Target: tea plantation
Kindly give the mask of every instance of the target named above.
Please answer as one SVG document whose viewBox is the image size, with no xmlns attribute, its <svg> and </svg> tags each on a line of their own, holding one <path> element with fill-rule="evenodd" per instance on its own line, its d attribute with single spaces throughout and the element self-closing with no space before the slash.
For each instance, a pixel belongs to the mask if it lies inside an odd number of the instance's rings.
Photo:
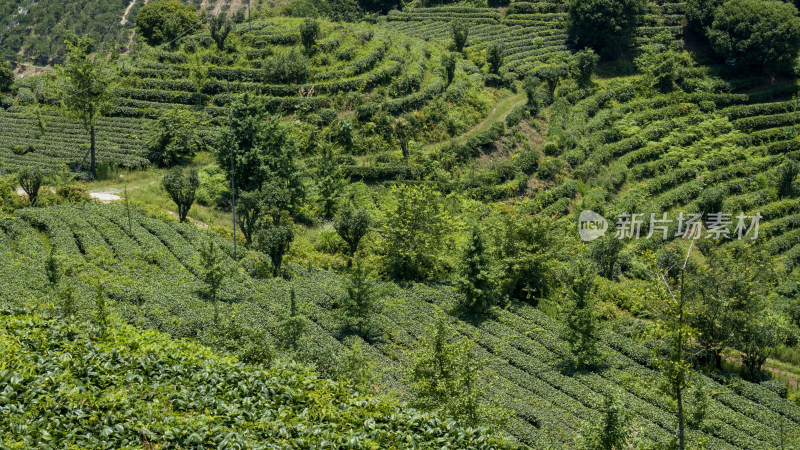
<svg viewBox="0 0 800 450">
<path fill-rule="evenodd" d="M 299 307 L 309 320 L 303 347 L 336 365 L 335 359 L 358 341 L 379 369 L 383 385 L 407 393 L 406 375 L 410 356 L 438 317 L 457 300 L 453 288 L 441 285 L 390 287 L 369 340 L 342 332 L 334 305 L 343 292 L 343 278 L 331 272 L 313 269 L 300 273 L 292 282 L 255 277 L 254 254 L 240 255 L 240 264 L 232 262 L 232 243 L 216 238 L 226 251 L 227 264 L 237 268 L 235 276 L 222 285 L 220 309 L 223 325 L 219 330 L 213 326 L 213 306 L 202 296 L 198 251 L 209 235 L 191 225 L 168 223 L 134 213 L 130 229 L 124 208 L 98 205 L 20 210 L 17 219 L 3 219 L 0 262 L 6 275 L 0 285 L 13 307 L 31 303 L 43 308 L 59 308 L 47 297 L 50 289 L 44 270 L 47 245 L 52 247 L 70 273 L 69 282 L 78 294 L 78 316 L 92 318 L 95 285 L 102 285 L 114 315 L 130 323 L 199 342 L 246 357 L 253 345 L 279 344 L 280 321 L 289 316 L 289 289 L 296 290 Z M 561 337 L 564 326 L 533 307 L 517 301 L 492 318 L 480 321 L 449 319 L 459 335 L 476 338 L 478 353 L 494 376 L 498 401 L 514 413 L 505 428 L 518 441 L 536 448 L 576 446 L 584 423 L 597 421 L 604 394 L 617 393 L 627 409 L 635 413 L 645 443 L 664 446 L 670 441 L 674 421 L 668 401 L 652 388 L 659 378 L 649 349 L 612 330 L 603 333 L 603 350 L 607 355 L 607 367 L 600 372 L 565 374 L 562 367 L 570 352 Z M 694 437 L 704 436 L 714 448 L 775 448 L 783 437 L 800 434 L 800 408 L 771 389 L 733 377 L 711 377 L 697 373 L 697 384 L 712 394 L 704 427 L 688 432 Z M 44 319 L 22 318 L 23 323 Z"/>
</svg>

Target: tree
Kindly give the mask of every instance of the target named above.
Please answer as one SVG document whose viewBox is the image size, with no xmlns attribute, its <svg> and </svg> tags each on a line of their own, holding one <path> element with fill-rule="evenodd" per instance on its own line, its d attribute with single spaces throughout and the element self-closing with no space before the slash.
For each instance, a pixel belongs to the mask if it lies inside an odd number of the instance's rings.
<svg viewBox="0 0 800 450">
<path fill-rule="evenodd" d="M 214 322 L 217 327 L 219 324 L 218 295 L 222 283 L 227 276 L 229 271 L 224 264 L 224 257 L 219 247 L 213 239 L 210 239 L 200 247 L 200 257 L 201 265 L 200 270 L 201 278 L 206 285 L 208 295 L 214 307 Z"/>
<path fill-rule="evenodd" d="M 403 2 L 402 0 L 358 0 L 358 3 L 365 11 L 386 13 L 391 10 L 402 6 Z"/>
<path fill-rule="evenodd" d="M 490 262 L 482 233 L 478 228 L 473 228 L 468 242 L 462 254 L 462 264 L 459 271 L 457 285 L 464 298 L 464 306 L 470 310 L 480 313 L 484 312 L 494 305 L 497 299 L 489 271 Z"/>
<path fill-rule="evenodd" d="M 674 36 L 668 32 L 663 32 L 653 38 L 651 43 L 642 47 L 640 53 L 634 61 L 638 69 L 647 75 L 650 86 L 665 92 L 673 89 L 676 82 L 682 79 L 687 69 L 692 68 L 693 62 L 689 54 L 676 48 Z"/>
<path fill-rule="evenodd" d="M 597 426 L 589 428 L 589 432 L 585 439 L 584 448 L 588 450 L 620 450 L 632 448 L 628 440 L 630 432 L 630 415 L 625 408 L 617 398 L 610 394 L 604 395 L 604 405 L 602 422 Z"/>
<path fill-rule="evenodd" d="M 219 52 L 223 52 L 225 49 L 225 43 L 229 34 L 232 29 L 231 21 L 223 14 L 218 14 L 212 17 L 209 22 L 209 28 L 211 36 L 215 43 Z"/>
<path fill-rule="evenodd" d="M 236 222 L 245 238 L 245 242 L 246 246 L 250 246 L 253 241 L 253 237 L 257 231 L 260 220 L 263 212 L 263 208 L 260 191 L 241 191 L 237 197 L 236 208 Z"/>
<path fill-rule="evenodd" d="M 52 291 L 55 291 L 58 284 L 61 278 L 61 273 L 59 260 L 55 254 L 55 247 L 51 246 L 50 250 L 47 257 L 45 261 L 45 271 L 48 281 Z"/>
<path fill-rule="evenodd" d="M 172 43 L 195 24 L 197 20 L 194 9 L 185 3 L 175 0 L 161 0 L 150 2 L 141 8 L 136 17 L 136 33 L 144 39 L 151 47 L 167 43 Z"/>
<path fill-rule="evenodd" d="M 341 298 L 341 309 L 345 322 L 359 334 L 363 336 L 367 330 L 373 314 L 377 312 L 375 283 L 370 279 L 366 270 L 359 259 L 355 266 L 351 269 L 349 278 L 346 287 L 346 295 Z"/>
<path fill-rule="evenodd" d="M 500 218 L 501 222 L 495 229 L 497 247 L 494 251 L 498 260 L 497 273 L 500 274 L 496 282 L 500 293 L 505 296 L 516 300 L 534 303 L 548 295 L 552 291 L 553 282 L 554 264 L 557 259 L 556 252 L 560 245 L 558 236 L 554 232 L 551 221 L 545 218 L 535 217 L 525 214 L 507 214 Z"/>
<path fill-rule="evenodd" d="M 408 163 L 409 157 L 409 144 L 413 135 L 413 131 L 411 125 L 408 120 L 401 116 L 393 125 L 394 134 L 397 138 L 405 163 Z"/>
<path fill-rule="evenodd" d="M 32 206 L 36 206 L 40 189 L 44 181 L 44 173 L 39 167 L 28 167 L 21 169 L 17 175 L 17 180 L 27 195 Z"/>
<path fill-rule="evenodd" d="M 487 54 L 486 58 L 489 66 L 489 72 L 496 75 L 499 75 L 501 66 L 502 66 L 504 56 L 501 46 L 496 43 L 491 43 L 487 48 Z"/>
<path fill-rule="evenodd" d="M 334 227 L 338 235 L 348 244 L 349 249 L 347 266 L 349 269 L 352 265 L 353 258 L 357 250 L 361 239 L 368 233 L 372 223 L 371 217 L 367 211 L 363 209 L 355 209 L 348 207 L 337 217 L 334 223 Z"/>
<path fill-rule="evenodd" d="M 543 81 L 547 84 L 548 92 L 548 102 L 553 102 L 555 91 L 560 80 L 567 75 L 567 68 L 562 65 L 558 64 L 556 65 L 545 65 L 536 70 L 535 74 L 537 78 Z"/>
<path fill-rule="evenodd" d="M 419 353 L 415 358 L 411 374 L 416 393 L 415 405 L 423 409 L 437 411 L 454 418 L 461 423 L 468 426 L 476 426 L 490 419 L 493 413 L 500 413 L 487 405 L 481 403 L 481 392 L 480 387 L 486 383 L 485 376 L 480 370 L 482 364 L 474 355 L 474 344 L 467 339 L 457 337 L 448 329 L 443 318 L 438 318 L 431 337 L 425 340 Z"/>
<path fill-rule="evenodd" d="M 332 145 L 328 144 L 320 145 L 320 161 L 317 169 L 316 180 L 320 199 L 322 214 L 326 219 L 330 219 L 335 214 L 339 198 L 346 184 L 342 171 L 337 161 Z"/>
<path fill-rule="evenodd" d="M 453 47 L 456 52 L 462 53 L 467 42 L 469 33 L 468 22 L 464 21 L 453 21 L 451 24 L 451 34 L 453 43 Z"/>
<path fill-rule="evenodd" d="M 180 168 L 173 168 L 163 178 L 161 184 L 171 198 L 176 204 L 178 208 L 178 215 L 181 222 L 185 222 L 188 213 L 194 203 L 196 192 L 199 186 L 199 180 L 197 170 L 193 168 L 189 169 L 188 173 L 184 173 Z"/>
<path fill-rule="evenodd" d="M 298 166 L 296 160 L 297 150 L 287 136 L 287 127 L 283 125 L 278 115 L 267 119 L 262 105 L 252 100 L 246 93 L 242 100 L 233 103 L 232 110 L 231 131 L 225 131 L 219 139 L 216 154 L 217 162 L 226 173 L 229 181 L 233 176 L 238 191 L 254 191 L 262 188 L 265 183 L 270 183 L 288 190 L 290 197 L 289 209 L 292 213 L 305 197 L 305 188 L 303 182 L 303 172 Z M 233 149 L 234 159 L 233 168 L 231 162 L 231 140 Z"/>
<path fill-rule="evenodd" d="M 0 62 L 0 92 L 4 92 L 10 89 L 15 79 L 14 73 L 9 62 Z"/>
<path fill-rule="evenodd" d="M 795 188 L 794 181 L 800 173 L 800 163 L 794 160 L 789 159 L 777 169 L 776 178 L 776 182 L 778 191 L 778 195 L 781 199 L 793 197 L 795 194 Z"/>
<path fill-rule="evenodd" d="M 290 290 L 290 309 L 289 314 L 280 324 L 280 337 L 282 344 L 285 348 L 297 349 L 300 340 L 305 330 L 307 324 L 306 319 L 299 311 L 297 304 L 295 291 L 293 287 Z"/>
<path fill-rule="evenodd" d="M 523 88 L 526 94 L 528 106 L 538 112 L 540 106 L 540 101 L 541 97 L 538 95 L 541 84 L 541 79 L 534 75 L 529 73 L 526 76 L 523 81 Z"/>
<path fill-rule="evenodd" d="M 619 254 L 623 246 L 623 242 L 612 235 L 608 235 L 602 238 L 597 239 L 590 249 L 589 253 L 590 257 L 597 265 L 600 271 L 600 275 L 610 280 L 614 279 L 616 265 L 619 258 Z"/>
<path fill-rule="evenodd" d="M 581 47 L 590 47 L 604 55 L 613 57 L 621 53 L 630 42 L 639 18 L 644 9 L 644 0 L 575 0 L 570 2 L 568 12 L 568 32 L 571 39 Z"/>
<path fill-rule="evenodd" d="M 151 140 L 148 146 L 148 159 L 161 167 L 170 167 L 188 162 L 201 147 L 201 141 L 197 133 L 200 122 L 193 112 L 178 108 L 172 108 L 164 112 L 153 126 Z"/>
<path fill-rule="evenodd" d="M 441 59 L 441 63 L 444 70 L 446 84 L 449 86 L 452 82 L 454 78 L 455 74 L 456 66 L 456 58 L 454 54 L 449 52 L 442 55 Z"/>
<path fill-rule="evenodd" d="M 576 52 L 571 62 L 570 68 L 572 75 L 576 80 L 580 88 L 585 88 L 592 85 L 591 77 L 601 58 L 590 48 L 579 51 Z"/>
<path fill-rule="evenodd" d="M 259 230 L 257 237 L 257 241 L 259 250 L 268 255 L 271 261 L 273 269 L 273 276 L 277 277 L 281 275 L 281 269 L 284 255 L 288 252 L 290 245 L 294 238 L 294 235 L 291 223 L 275 226 L 268 226 Z"/>
<path fill-rule="evenodd" d="M 782 70 L 790 69 L 800 50 L 800 21 L 797 8 L 792 4 L 776 0 L 729 0 L 715 10 L 713 22 L 707 33 L 711 45 L 717 54 L 727 59 L 736 61 L 737 66 Z"/>
<path fill-rule="evenodd" d="M 686 18 L 689 26 L 696 32 L 704 35 L 706 28 L 710 26 L 714 18 L 714 11 L 727 0 L 686 0 Z"/>
<path fill-rule="evenodd" d="M 95 127 L 96 120 L 106 111 L 110 104 L 113 74 L 104 57 L 100 55 L 90 56 L 94 48 L 94 43 L 91 39 L 71 37 L 67 42 L 68 55 L 66 65 L 58 69 L 61 78 L 64 98 L 63 103 L 68 112 L 77 117 L 83 124 L 90 135 L 90 173 L 96 178 L 96 150 Z"/>
<path fill-rule="evenodd" d="M 319 22 L 310 18 L 307 19 L 301 24 L 300 29 L 301 41 L 305 49 L 306 53 L 311 53 L 314 46 L 321 33 Z"/>
<path fill-rule="evenodd" d="M 655 299 L 653 306 L 656 318 L 655 334 L 668 348 L 667 355 L 656 350 L 655 363 L 663 376 L 659 386 L 661 391 L 675 399 L 677 420 L 677 433 L 680 450 L 685 449 L 685 425 L 683 393 L 691 384 L 690 347 L 696 336 L 696 331 L 690 326 L 689 319 L 691 312 L 688 292 L 685 288 L 687 269 L 694 243 L 692 240 L 685 258 L 675 271 L 675 277 L 670 276 L 671 270 L 654 269 L 655 284 L 653 292 Z"/>
<path fill-rule="evenodd" d="M 567 329 L 565 339 L 569 345 L 574 359 L 575 365 L 579 370 L 592 367 L 597 363 L 600 357 L 597 346 L 599 341 L 599 327 L 597 313 L 595 312 L 594 291 L 595 286 L 594 279 L 595 275 L 588 262 L 582 261 L 576 264 L 576 272 L 567 292 L 568 301 L 566 312 L 566 321 Z"/>
<path fill-rule="evenodd" d="M 442 207 L 439 193 L 425 186 L 401 185 L 392 187 L 391 191 L 397 199 L 397 205 L 388 211 L 383 232 L 385 248 L 384 262 L 390 275 L 398 279 L 420 279 L 430 277 L 436 269 L 444 242 L 448 219 Z"/>
</svg>

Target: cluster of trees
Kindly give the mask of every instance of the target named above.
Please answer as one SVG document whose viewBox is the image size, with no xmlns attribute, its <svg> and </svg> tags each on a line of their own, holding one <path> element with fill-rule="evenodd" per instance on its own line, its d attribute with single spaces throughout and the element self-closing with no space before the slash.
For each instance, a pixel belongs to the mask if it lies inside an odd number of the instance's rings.
<svg viewBox="0 0 800 450">
<path fill-rule="evenodd" d="M 700 34 L 706 36 L 714 51 L 731 65 L 762 70 L 784 71 L 793 68 L 800 49 L 800 20 L 796 6 L 789 2 L 777 0 L 688 0 L 686 12 L 690 27 Z"/>
</svg>

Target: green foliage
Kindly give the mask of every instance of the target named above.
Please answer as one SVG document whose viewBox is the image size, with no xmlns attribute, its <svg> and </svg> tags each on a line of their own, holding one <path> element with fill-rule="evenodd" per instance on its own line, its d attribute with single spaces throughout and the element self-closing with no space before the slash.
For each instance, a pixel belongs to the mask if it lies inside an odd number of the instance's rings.
<svg viewBox="0 0 800 450">
<path fill-rule="evenodd" d="M 796 195 L 794 181 L 800 173 L 800 163 L 793 160 L 788 160 L 778 168 L 776 176 L 776 183 L 778 191 L 778 195 L 780 199 L 792 197 Z"/>
<path fill-rule="evenodd" d="M 228 275 L 229 270 L 224 264 L 223 256 L 220 249 L 214 240 L 211 239 L 200 247 L 199 255 L 202 263 L 201 268 L 201 278 L 206 285 L 208 296 L 214 307 L 214 324 L 219 326 L 218 294 L 223 282 Z"/>
<path fill-rule="evenodd" d="M 309 63 L 308 58 L 295 48 L 287 50 L 278 50 L 274 56 L 264 59 L 262 66 L 267 80 L 274 83 L 302 83 L 306 81 L 309 76 Z"/>
<path fill-rule="evenodd" d="M 0 62 L 0 93 L 8 91 L 13 83 L 15 79 L 13 71 L 9 62 Z"/>
<path fill-rule="evenodd" d="M 95 322 L 98 328 L 98 333 L 101 338 L 105 337 L 108 331 L 110 316 L 106 302 L 106 297 L 105 292 L 101 284 L 98 284 L 96 288 L 96 292 L 94 300 L 95 310 L 94 316 Z"/>
<path fill-rule="evenodd" d="M 800 18 L 796 7 L 783 1 L 773 0 L 729 0 L 715 10 L 713 22 L 707 31 L 707 35 L 712 46 L 719 55 L 736 61 L 738 66 L 766 69 L 787 70 L 796 59 L 800 50 Z"/>
<path fill-rule="evenodd" d="M 590 257 L 598 267 L 600 275 L 610 280 L 615 279 L 616 270 L 619 259 L 620 252 L 623 248 L 623 244 L 621 240 L 617 238 L 612 234 L 609 234 L 597 240 L 591 245 L 589 252 Z"/>
<path fill-rule="evenodd" d="M 247 365 L 186 340 L 175 340 L 163 333 L 135 328 L 111 317 L 105 339 L 96 339 L 96 326 L 79 320 L 49 318 L 29 313 L 4 310 L 0 317 L 0 348 L 5 356 L 4 365 L 8 373 L 5 389 L 15 392 L 3 400 L 4 420 L 0 421 L 0 431 L 4 444 L 16 449 L 58 444 L 76 448 L 145 448 L 156 442 L 165 446 L 223 448 L 238 444 L 245 448 L 323 446 L 345 447 L 355 440 L 364 448 L 399 448 L 411 442 L 420 447 L 436 446 L 443 442 L 460 447 L 509 447 L 503 441 L 483 428 L 463 428 L 434 415 L 413 410 L 394 401 L 355 394 L 346 383 L 324 379 L 305 366 L 280 360 L 271 368 Z M 90 415 L 79 416 L 68 422 L 62 420 L 64 413 L 53 404 L 81 411 L 90 406 L 104 420 L 96 420 Z M 231 408 L 250 418 L 233 420 L 220 429 L 219 423 L 230 414 Z M 175 404 L 175 408 L 153 408 L 153 404 Z M 52 389 L 53 375 L 58 377 L 60 389 Z"/>
<path fill-rule="evenodd" d="M 591 47 L 605 56 L 615 56 L 622 52 L 631 40 L 633 32 L 644 8 L 644 2 L 640 0 L 576 0 L 569 3 L 569 16 L 568 31 L 571 39 L 575 41 L 580 47 Z"/>
<path fill-rule="evenodd" d="M 584 88 L 588 87 L 592 85 L 591 77 L 596 67 L 599 62 L 600 58 L 592 49 L 585 49 L 575 53 L 574 57 L 572 58 L 570 68 L 572 75 L 578 83 L 579 87 Z"/>
<path fill-rule="evenodd" d="M 469 32 L 468 23 L 463 21 L 453 21 L 451 24 L 451 35 L 453 47 L 454 50 L 459 53 L 462 53 L 467 42 L 469 36 Z"/>
<path fill-rule="evenodd" d="M 692 68 L 693 62 L 689 54 L 675 48 L 673 36 L 667 33 L 662 33 L 653 39 L 652 43 L 643 47 L 640 54 L 635 60 L 636 67 L 647 76 L 650 86 L 665 92 L 674 88 L 676 82 L 680 82 L 688 71 Z"/>
<path fill-rule="evenodd" d="M 292 288 L 289 295 L 290 303 L 289 314 L 279 325 L 280 330 L 279 335 L 281 343 L 284 348 L 297 350 L 307 326 L 307 320 L 305 316 L 301 314 L 297 305 L 295 290 Z"/>
<path fill-rule="evenodd" d="M 486 59 L 489 66 L 489 72 L 493 74 L 500 75 L 500 69 L 502 65 L 504 57 L 503 50 L 498 44 L 492 42 L 487 48 L 487 54 Z"/>
<path fill-rule="evenodd" d="M 293 0 L 283 8 L 282 14 L 295 17 L 327 18 L 334 21 L 356 22 L 362 17 L 363 12 L 356 0 L 326 0 L 322 1 L 312 0 Z"/>
<path fill-rule="evenodd" d="M 148 145 L 149 151 L 148 158 L 154 163 L 161 167 L 170 167 L 187 163 L 201 147 L 202 142 L 197 133 L 200 121 L 192 111 L 176 108 L 165 111 L 153 126 L 152 139 Z"/>
<path fill-rule="evenodd" d="M 348 259 L 348 268 L 352 267 L 352 261 L 361 240 L 369 231 L 372 225 L 372 220 L 368 212 L 363 209 L 355 209 L 347 206 L 335 220 L 334 226 L 337 233 L 347 244 L 349 248 Z"/>
<path fill-rule="evenodd" d="M 457 283 L 459 290 L 463 296 L 463 305 L 469 310 L 479 313 L 483 313 L 496 303 L 497 298 L 489 271 L 490 264 L 489 257 L 481 230 L 473 228 L 468 242 L 461 257 L 461 267 L 458 274 Z"/>
<path fill-rule="evenodd" d="M 340 167 L 336 159 L 336 155 L 332 145 L 328 144 L 324 144 L 320 148 L 321 153 L 316 175 L 317 188 L 320 198 L 320 204 L 324 218 L 329 219 L 333 217 L 336 212 L 339 199 L 346 184 Z"/>
<path fill-rule="evenodd" d="M 549 295 L 554 286 L 553 278 L 555 266 L 556 252 L 559 248 L 559 240 L 555 233 L 549 220 L 518 213 L 504 215 L 497 227 L 498 235 L 495 239 L 498 264 L 497 272 L 498 276 L 497 284 L 501 294 L 513 299 L 535 304 L 539 299 Z"/>
<path fill-rule="evenodd" d="M 440 194 L 427 186 L 400 185 L 390 188 L 398 203 L 387 212 L 382 234 L 384 238 L 383 258 L 386 271 L 392 277 L 405 280 L 424 279 L 433 276 L 439 267 L 440 252 L 443 248 L 449 219 L 443 208 Z"/>
<path fill-rule="evenodd" d="M 686 0 L 686 17 L 689 24 L 694 30 L 701 34 L 705 33 L 706 28 L 710 26 L 714 20 L 715 10 L 727 0 Z"/>
<path fill-rule="evenodd" d="M 455 54 L 449 52 L 442 55 L 441 60 L 441 64 L 444 70 L 445 77 L 446 83 L 449 86 L 452 82 L 455 76 L 456 65 L 457 59 Z"/>
<path fill-rule="evenodd" d="M 282 274 L 281 270 L 284 256 L 288 251 L 291 243 L 294 238 L 294 234 L 291 223 L 268 226 L 260 229 L 257 233 L 257 248 L 264 253 L 268 255 L 271 261 L 273 270 L 273 276 L 277 277 Z"/>
<path fill-rule="evenodd" d="M 181 222 L 185 222 L 189 211 L 195 201 L 197 189 L 199 188 L 199 180 L 197 170 L 192 168 L 185 172 L 180 168 L 176 167 L 167 172 L 162 179 L 161 185 L 176 205 L 178 209 L 178 217 Z"/>
<path fill-rule="evenodd" d="M 27 195 L 32 206 L 36 206 L 41 187 L 44 182 L 45 174 L 39 167 L 27 167 L 18 172 L 16 179 L 19 184 Z"/>
<path fill-rule="evenodd" d="M 465 426 L 476 426 L 486 419 L 485 415 L 486 411 L 480 401 L 480 389 L 481 383 L 479 369 L 480 365 L 473 355 L 473 343 L 466 339 L 455 339 L 443 318 L 439 318 L 434 329 L 415 358 L 411 376 L 415 384 L 416 402 L 418 406 L 427 410 L 436 410 L 455 418 Z"/>
<path fill-rule="evenodd" d="M 345 323 L 359 334 L 362 335 L 368 334 L 373 315 L 379 312 L 377 301 L 377 292 L 375 282 L 370 279 L 367 270 L 362 263 L 361 260 L 357 260 L 355 266 L 351 268 L 349 278 L 345 288 L 347 294 L 340 299 L 341 309 Z"/>
<path fill-rule="evenodd" d="M 593 367 L 600 361 L 600 352 L 598 348 L 599 338 L 599 326 L 597 314 L 595 310 L 595 286 L 594 279 L 595 275 L 589 263 L 578 261 L 576 265 L 575 275 L 567 291 L 567 303 L 565 313 L 565 321 L 567 328 L 565 339 L 570 347 L 576 368 L 580 370 Z"/>
<path fill-rule="evenodd" d="M 61 279 L 61 273 L 60 262 L 57 256 L 56 256 L 54 247 L 51 247 L 50 251 L 46 260 L 45 261 L 45 271 L 50 288 L 54 291 Z"/>
<path fill-rule="evenodd" d="M 232 25 L 230 20 L 222 14 L 218 14 L 212 17 L 209 22 L 209 30 L 219 52 L 225 51 L 225 43 L 232 29 Z"/>
<path fill-rule="evenodd" d="M 604 398 L 604 402 L 602 422 L 597 425 L 589 427 L 587 435 L 585 437 L 584 448 L 588 450 L 620 450 L 633 447 L 630 441 L 631 427 L 631 420 L 630 413 L 620 401 L 613 394 L 607 394 Z"/>
<path fill-rule="evenodd" d="M 316 40 L 320 37 L 321 33 L 319 22 L 312 19 L 307 19 L 301 24 L 300 29 L 301 41 L 305 49 L 306 53 L 310 53 L 316 44 Z"/>
<path fill-rule="evenodd" d="M 67 42 L 68 56 L 66 65 L 58 69 L 63 97 L 63 105 L 70 114 L 80 120 L 90 135 L 90 172 L 96 177 L 96 155 L 95 128 L 96 120 L 109 109 L 111 97 L 111 90 L 114 74 L 104 57 L 100 55 L 91 56 L 95 43 L 91 39 L 71 37 Z"/>
<path fill-rule="evenodd" d="M 136 18 L 136 31 L 149 45 L 154 46 L 172 42 L 179 37 L 197 21 L 194 8 L 176 0 L 157 0 L 149 3 L 141 8 Z"/>
</svg>

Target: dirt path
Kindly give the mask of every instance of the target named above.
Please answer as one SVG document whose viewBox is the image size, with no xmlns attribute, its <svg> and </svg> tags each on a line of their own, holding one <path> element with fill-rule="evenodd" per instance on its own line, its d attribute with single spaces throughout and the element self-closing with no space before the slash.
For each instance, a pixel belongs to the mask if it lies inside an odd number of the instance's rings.
<svg viewBox="0 0 800 450">
<path fill-rule="evenodd" d="M 130 11 L 135 4 L 137 0 L 131 0 L 131 1 L 127 8 L 126 9 L 120 22 L 120 25 L 125 25 L 127 22 L 127 17 Z"/>
<path fill-rule="evenodd" d="M 524 105 L 527 100 L 525 93 L 518 93 L 506 97 L 497 102 L 488 116 L 469 130 L 454 139 L 455 143 L 462 144 L 469 138 L 490 128 L 492 124 L 498 121 L 505 121 L 507 117 L 516 107 Z M 431 150 L 440 147 L 447 143 L 433 143 L 422 146 L 422 150 Z"/>
</svg>

